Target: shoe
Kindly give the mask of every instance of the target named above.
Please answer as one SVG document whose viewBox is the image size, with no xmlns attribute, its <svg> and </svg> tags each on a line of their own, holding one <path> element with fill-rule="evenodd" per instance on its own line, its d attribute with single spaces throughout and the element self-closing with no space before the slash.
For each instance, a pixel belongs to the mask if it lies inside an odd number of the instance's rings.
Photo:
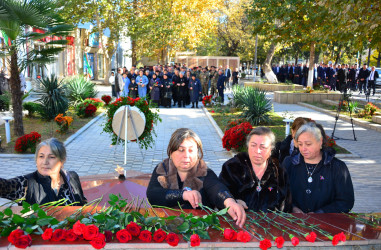
<svg viewBox="0 0 381 250">
<path fill-rule="evenodd" d="M 178 105 L 178 107 L 181 107 L 181 105 Z"/>
<path fill-rule="evenodd" d="M 183 106 L 185 109 L 185 104 Z"/>
<path fill-rule="evenodd" d="M 194 108 L 194 106 L 193 106 L 190 108 Z"/>
</svg>

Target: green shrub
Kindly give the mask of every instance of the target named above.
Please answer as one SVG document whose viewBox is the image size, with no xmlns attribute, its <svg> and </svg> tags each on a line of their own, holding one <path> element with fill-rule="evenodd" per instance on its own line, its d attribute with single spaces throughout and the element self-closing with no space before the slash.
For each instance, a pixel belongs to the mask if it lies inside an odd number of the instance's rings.
<svg viewBox="0 0 381 250">
<path fill-rule="evenodd" d="M 27 102 L 23 103 L 23 109 L 28 111 L 28 116 L 33 116 L 35 112 L 38 112 L 41 106 L 42 105 L 37 103 L 31 102 Z"/>
<path fill-rule="evenodd" d="M 74 105 L 79 104 L 77 103 L 81 102 L 87 98 L 94 98 L 97 94 L 98 93 L 95 89 L 95 84 L 88 80 L 83 76 L 76 76 L 66 81 L 65 85 L 67 90 L 67 95 L 70 101 L 74 103 Z"/>
<path fill-rule="evenodd" d="M 97 98 L 88 98 L 83 101 L 84 102 L 90 103 L 97 107 L 97 109 L 101 107 L 103 107 L 104 102 L 101 99 Z"/>
<path fill-rule="evenodd" d="M 35 91 L 43 96 L 38 100 L 41 105 L 39 109 L 38 108 L 38 112 L 42 117 L 43 119 L 50 120 L 54 119 L 59 113 L 65 114 L 68 108 L 68 100 L 65 93 L 66 93 L 65 88 L 62 81 L 58 81 L 57 77 L 51 74 L 51 77 L 42 79 L 39 80 L 41 87 Z"/>
<path fill-rule="evenodd" d="M 11 93 L 6 91 L 1 95 L 0 96 L 0 111 L 2 107 L 5 110 L 9 110 L 9 107 L 11 103 Z"/>
<path fill-rule="evenodd" d="M 239 86 L 235 86 L 233 89 L 233 98 L 234 106 L 242 109 L 242 117 L 254 125 L 257 125 L 269 123 L 271 120 L 268 113 L 272 110 L 271 102 L 266 96 L 266 91 L 261 90 L 256 88 L 247 87 L 247 88 Z"/>
</svg>

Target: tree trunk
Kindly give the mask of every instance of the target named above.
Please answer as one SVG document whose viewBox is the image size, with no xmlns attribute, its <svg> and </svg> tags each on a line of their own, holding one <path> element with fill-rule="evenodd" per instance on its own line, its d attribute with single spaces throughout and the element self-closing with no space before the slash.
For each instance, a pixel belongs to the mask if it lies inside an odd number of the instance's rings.
<svg viewBox="0 0 381 250">
<path fill-rule="evenodd" d="M 336 54 L 335 63 L 337 65 L 341 57 L 341 47 L 343 46 L 339 46 L 337 56 Z"/>
<path fill-rule="evenodd" d="M 135 40 L 132 40 L 131 42 L 131 46 L 132 54 L 131 52 L 132 60 L 132 65 L 136 65 L 137 58 L 136 55 L 136 44 Z"/>
<path fill-rule="evenodd" d="M 23 119 L 22 110 L 22 99 L 21 84 L 18 67 L 18 59 L 17 50 L 14 46 L 11 50 L 11 73 L 10 82 L 12 98 L 13 113 L 14 121 L 14 132 L 15 136 L 20 136 L 24 135 Z"/>
<path fill-rule="evenodd" d="M 295 65 L 299 64 L 298 63 L 298 59 L 299 55 L 300 54 L 296 53 L 295 58 Z"/>
<path fill-rule="evenodd" d="M 266 77 L 269 83 L 278 83 L 277 77 L 276 76 L 272 70 L 271 65 L 272 58 L 275 52 L 276 47 L 276 43 L 274 42 L 272 42 L 267 52 L 266 58 L 263 65 L 263 69 Z"/>
<path fill-rule="evenodd" d="M 316 46 L 315 42 L 311 42 L 310 49 L 309 69 L 308 77 L 307 86 L 313 88 L 314 70 L 314 64 L 315 50 L 315 46 Z"/>
</svg>

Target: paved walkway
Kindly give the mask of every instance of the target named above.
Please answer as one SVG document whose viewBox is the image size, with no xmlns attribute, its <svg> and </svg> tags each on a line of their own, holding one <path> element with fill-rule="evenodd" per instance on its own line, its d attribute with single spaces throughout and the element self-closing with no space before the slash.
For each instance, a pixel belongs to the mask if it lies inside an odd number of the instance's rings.
<svg viewBox="0 0 381 250">
<path fill-rule="evenodd" d="M 192 128 L 200 137 L 203 141 L 205 162 L 218 174 L 223 164 L 231 155 L 222 148 L 221 140 L 213 127 L 201 109 L 181 108 L 161 109 L 159 114 L 163 121 L 156 126 L 157 138 L 153 149 L 140 151 L 136 143 L 128 143 L 128 159 L 126 168 L 143 172 L 150 173 L 161 160 L 167 157 L 166 150 L 170 136 L 175 129 L 182 127 Z M 356 154 L 358 158 L 347 158 L 343 159 L 347 164 L 351 173 L 355 191 L 355 203 L 354 212 L 380 212 L 381 199 L 377 198 L 381 189 L 381 150 L 379 146 L 381 139 L 381 133 L 355 126 L 357 141 L 347 140 L 337 140 L 337 144 Z M 64 168 L 75 171 L 81 176 L 108 173 L 112 173 L 117 164 L 123 165 L 123 146 L 110 146 L 110 139 L 108 135 L 102 132 L 102 125 L 106 118 L 101 118 L 67 146 L 68 158 Z M 310 109 L 296 105 L 288 105 L 274 103 L 274 110 L 282 116 L 286 112 L 294 117 L 302 116 L 309 117 L 323 125 L 330 136 L 334 123 L 334 118 Z M 10 158 L 0 157 L 0 177 L 8 178 L 35 171 L 34 158 L 17 156 Z M 353 138 L 351 127 L 349 123 L 339 121 L 337 127 L 335 135 L 342 138 Z M 100 91 L 99 96 L 110 91 L 108 86 L 97 86 Z M 267 95 L 272 99 L 272 94 Z"/>
</svg>

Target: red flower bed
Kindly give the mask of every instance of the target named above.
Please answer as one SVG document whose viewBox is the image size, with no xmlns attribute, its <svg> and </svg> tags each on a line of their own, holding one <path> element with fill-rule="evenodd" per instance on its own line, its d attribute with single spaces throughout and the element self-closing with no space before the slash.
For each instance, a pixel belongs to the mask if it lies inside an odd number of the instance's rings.
<svg viewBox="0 0 381 250">
<path fill-rule="evenodd" d="M 76 110 L 76 114 L 80 117 L 89 117 L 94 115 L 97 110 L 97 107 L 94 105 L 88 102 L 84 102 L 78 105 L 77 104 Z"/>
<path fill-rule="evenodd" d="M 36 148 L 37 142 L 38 144 L 41 140 L 41 135 L 38 133 L 34 131 L 29 134 L 27 134 L 18 138 L 15 143 L 15 151 L 21 153 L 25 152 L 29 149 L 31 149 L 31 152 L 34 153 Z"/>
<path fill-rule="evenodd" d="M 225 133 L 222 139 L 223 147 L 224 148 L 229 151 L 233 148 L 239 151 L 242 151 L 245 147 L 246 140 L 246 136 L 250 133 L 253 128 L 253 126 L 248 122 L 244 122 L 225 131 Z"/>
<path fill-rule="evenodd" d="M 104 102 L 107 106 L 111 101 L 112 100 L 111 96 L 107 95 L 103 95 L 101 98 Z"/>
</svg>

